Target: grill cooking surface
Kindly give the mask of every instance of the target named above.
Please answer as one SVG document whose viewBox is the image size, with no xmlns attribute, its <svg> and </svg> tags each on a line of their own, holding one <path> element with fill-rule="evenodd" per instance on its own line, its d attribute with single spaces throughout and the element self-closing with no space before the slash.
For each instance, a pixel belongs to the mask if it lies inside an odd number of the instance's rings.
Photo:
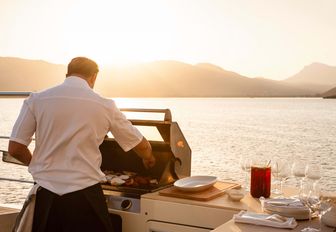
<svg viewBox="0 0 336 232">
<path fill-rule="evenodd" d="M 137 174 L 137 173 L 125 171 L 121 173 L 116 173 L 109 171 L 105 171 L 107 182 L 102 184 L 103 189 L 118 191 L 123 192 L 129 192 L 141 194 L 144 193 L 153 192 L 164 188 L 171 183 L 175 182 L 175 178 L 170 181 L 159 184 L 159 181 L 156 179 L 154 179 L 150 176 L 142 176 Z"/>
<path fill-rule="evenodd" d="M 142 159 L 135 154 L 132 150 L 128 152 L 124 152 L 118 144 L 113 140 L 105 140 L 103 144 L 99 147 L 103 156 L 103 161 L 100 169 L 107 175 L 107 182 L 101 186 L 105 189 L 126 192 L 130 192 L 142 194 L 143 193 L 153 192 L 173 184 L 178 178 L 174 170 L 175 158 L 172 154 L 167 144 L 151 142 L 153 153 L 156 159 L 156 164 L 153 168 L 147 169 L 143 166 Z M 122 176 L 128 176 L 129 178 L 123 180 Z M 120 180 L 124 181 L 124 183 L 118 181 Z"/>
</svg>

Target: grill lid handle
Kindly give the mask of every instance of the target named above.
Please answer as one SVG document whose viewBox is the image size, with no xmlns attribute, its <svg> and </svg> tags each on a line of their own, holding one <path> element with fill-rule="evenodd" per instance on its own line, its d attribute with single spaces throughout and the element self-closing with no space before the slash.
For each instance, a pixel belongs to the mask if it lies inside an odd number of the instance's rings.
<svg viewBox="0 0 336 232">
<path fill-rule="evenodd" d="M 120 108 L 120 111 L 129 112 L 136 112 L 153 113 L 164 113 L 164 121 L 172 122 L 172 117 L 170 109 L 148 109 L 132 108 Z"/>
</svg>

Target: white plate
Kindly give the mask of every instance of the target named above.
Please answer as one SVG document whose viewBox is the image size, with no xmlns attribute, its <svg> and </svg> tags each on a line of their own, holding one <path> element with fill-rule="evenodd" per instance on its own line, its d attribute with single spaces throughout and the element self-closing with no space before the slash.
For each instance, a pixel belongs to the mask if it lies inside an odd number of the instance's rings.
<svg viewBox="0 0 336 232">
<path fill-rule="evenodd" d="M 213 176 L 190 176 L 192 177 L 187 177 L 176 181 L 174 184 L 174 186 L 180 190 L 184 191 L 193 192 L 201 191 L 205 190 L 209 188 L 215 184 L 217 180 L 217 177 Z"/>
</svg>

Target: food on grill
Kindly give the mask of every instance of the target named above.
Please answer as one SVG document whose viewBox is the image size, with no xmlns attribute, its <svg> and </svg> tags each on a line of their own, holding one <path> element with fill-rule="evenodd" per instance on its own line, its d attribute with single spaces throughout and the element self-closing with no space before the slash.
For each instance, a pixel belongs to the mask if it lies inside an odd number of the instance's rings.
<svg viewBox="0 0 336 232">
<path fill-rule="evenodd" d="M 112 179 L 116 177 L 116 175 L 108 174 L 106 175 L 105 175 L 107 183 L 108 182 L 112 180 Z"/>
<path fill-rule="evenodd" d="M 112 171 L 104 171 L 106 178 L 106 183 L 107 183 L 113 186 L 119 186 L 136 187 L 140 187 L 140 186 L 144 187 L 149 186 L 158 185 L 158 180 L 147 176 L 141 176 L 136 173 L 130 172 L 128 172 L 116 173 Z"/>
<path fill-rule="evenodd" d="M 140 185 L 147 185 L 151 182 L 149 182 L 150 180 L 151 179 L 147 177 L 137 176 L 134 178 L 134 181 L 138 183 Z"/>
<path fill-rule="evenodd" d="M 120 175 L 119 178 L 123 179 L 121 180 L 126 180 L 130 178 L 130 176 L 128 175 Z"/>
<path fill-rule="evenodd" d="M 121 185 L 125 183 L 125 181 L 118 177 L 115 177 L 113 178 L 108 182 L 112 185 L 116 185 L 117 186 Z"/>
<path fill-rule="evenodd" d="M 125 185 L 126 186 L 134 186 L 135 183 L 133 178 L 128 178 L 130 179 L 126 180 Z"/>
<path fill-rule="evenodd" d="M 151 179 L 150 182 L 150 184 L 157 185 L 158 184 L 158 180 L 156 179 Z"/>
<path fill-rule="evenodd" d="M 133 176 L 137 175 L 137 173 L 128 171 L 123 171 L 124 174 L 129 176 Z"/>
</svg>

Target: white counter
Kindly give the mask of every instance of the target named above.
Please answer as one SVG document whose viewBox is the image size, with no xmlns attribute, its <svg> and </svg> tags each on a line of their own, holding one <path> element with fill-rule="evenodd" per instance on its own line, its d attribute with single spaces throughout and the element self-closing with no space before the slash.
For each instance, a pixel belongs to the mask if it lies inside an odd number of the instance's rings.
<svg viewBox="0 0 336 232">
<path fill-rule="evenodd" d="M 3 206 L 0 205 L 0 231 L 3 232 L 8 232 L 12 231 L 12 226 L 13 228 L 14 223 L 19 212 L 19 209 L 16 209 Z"/>
<path fill-rule="evenodd" d="M 250 205 L 243 202 L 234 202 L 229 200 L 226 194 L 208 201 L 201 201 L 191 200 L 174 197 L 169 197 L 160 195 L 156 192 L 154 193 L 144 194 L 141 198 L 141 214 L 145 216 L 145 221 L 150 222 L 160 222 L 160 228 L 174 225 L 175 226 L 173 231 L 211 231 L 231 219 L 233 215 L 242 210 L 250 210 Z M 205 229 L 203 230 L 191 230 L 189 227 Z M 176 225 L 183 225 L 184 227 L 178 230 Z M 254 205 L 253 200 L 249 204 Z M 166 230 L 161 229 L 160 231 L 170 231 Z"/>
<path fill-rule="evenodd" d="M 294 230 L 282 229 L 238 223 L 234 223 L 232 219 L 232 215 L 244 210 L 261 213 L 261 206 L 259 200 L 254 198 L 248 193 L 245 196 L 241 201 L 237 202 L 231 201 L 226 194 L 209 201 L 198 201 L 179 198 L 162 196 L 158 192 L 142 195 L 142 201 L 143 213 L 145 214 L 148 221 L 157 221 L 187 225 L 206 229 L 203 231 L 224 232 L 245 232 L 249 231 L 254 232 L 264 232 L 299 231 L 309 225 L 316 228 L 322 227 L 323 231 L 336 231 L 334 228 L 330 228 L 320 224 L 318 219 L 312 220 L 310 223 L 308 220 L 304 221 L 298 221 L 298 226 Z M 286 196 L 297 195 L 297 190 L 292 188 L 286 188 L 284 191 Z M 189 230 L 192 231 L 199 231 L 197 230 Z"/>
</svg>

